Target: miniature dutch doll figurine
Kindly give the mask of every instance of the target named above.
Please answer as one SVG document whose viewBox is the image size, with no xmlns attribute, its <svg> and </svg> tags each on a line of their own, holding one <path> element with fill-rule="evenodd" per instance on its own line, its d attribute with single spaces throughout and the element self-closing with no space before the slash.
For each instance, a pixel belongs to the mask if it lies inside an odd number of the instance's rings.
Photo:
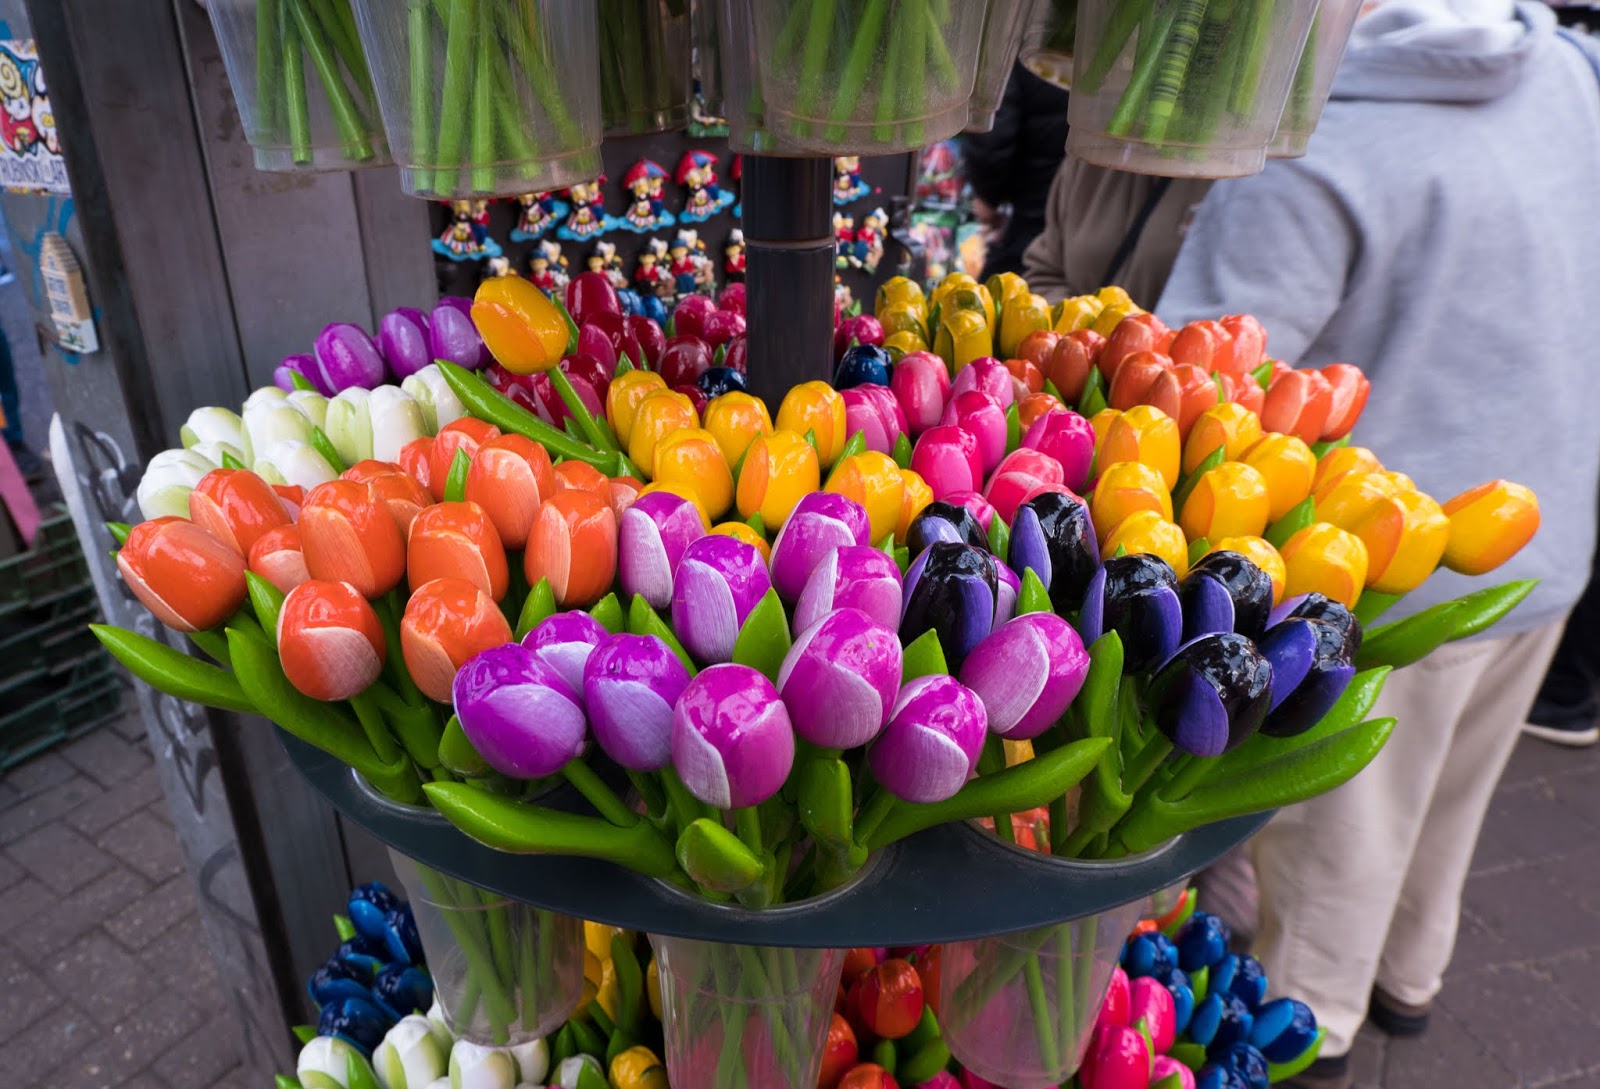
<svg viewBox="0 0 1600 1089">
<path fill-rule="evenodd" d="M 740 228 L 734 228 L 730 233 L 724 247 L 724 272 L 727 282 L 744 282 L 746 265 L 744 236 Z"/>
<path fill-rule="evenodd" d="M 680 297 L 695 293 L 707 278 L 705 266 L 709 264 L 703 253 L 703 245 L 698 238 L 697 231 L 688 230 L 679 232 L 670 249 L 670 260 L 668 271 L 672 278 L 675 293 Z"/>
<path fill-rule="evenodd" d="M 562 253 L 559 243 L 547 240 L 540 243 L 530 256 L 530 278 L 536 287 L 552 296 L 559 291 L 564 291 L 569 279 L 567 271 L 568 260 Z"/>
<path fill-rule="evenodd" d="M 513 241 L 536 241 L 540 239 L 559 223 L 569 210 L 567 203 L 556 198 L 553 192 L 546 191 L 541 193 L 527 193 L 519 195 L 516 199 L 519 209 L 518 223 L 509 234 Z"/>
<path fill-rule="evenodd" d="M 836 267 L 842 269 L 859 265 L 854 256 L 855 232 L 854 218 L 837 211 L 833 217 L 833 227 L 836 240 Z"/>
<path fill-rule="evenodd" d="M 603 186 L 606 180 L 603 175 L 591 182 L 580 183 L 570 187 L 566 192 L 571 202 L 571 210 L 566 221 L 557 231 L 557 238 L 579 241 L 597 237 L 609 229 L 608 218 L 604 211 Z"/>
<path fill-rule="evenodd" d="M 672 279 L 661 263 L 667 252 L 666 243 L 658 238 L 652 238 L 638 257 L 633 279 L 635 288 L 643 295 L 652 295 L 662 299 L 671 295 L 672 289 Z"/>
<path fill-rule="evenodd" d="M 590 258 L 590 270 L 604 272 L 614 288 L 620 291 L 630 288 L 629 279 L 623 267 L 623 263 L 614 243 L 602 240 L 596 243 L 594 254 Z"/>
<path fill-rule="evenodd" d="M 884 238 L 888 223 L 888 215 L 880 206 L 868 214 L 856 232 L 853 247 L 855 261 L 869 273 L 875 272 L 882 257 L 884 249 Z"/>
<path fill-rule="evenodd" d="M 455 261 L 484 260 L 501 255 L 502 249 L 487 233 L 487 201 L 456 200 L 451 203 L 452 221 L 443 233 L 431 243 L 434 252 Z"/>
<path fill-rule="evenodd" d="M 731 215 L 737 219 L 742 217 L 742 154 L 736 154 L 733 159 L 730 171 L 730 177 L 740 191 L 731 210 Z"/>
<path fill-rule="evenodd" d="M 867 195 L 871 190 L 870 186 L 862 180 L 859 156 L 839 156 L 834 158 L 834 169 L 835 179 L 832 199 L 836 206 L 846 205 Z"/>
<path fill-rule="evenodd" d="M 663 168 L 652 160 L 642 159 L 629 168 L 622 181 L 628 193 L 628 206 L 623 216 L 615 219 L 614 226 L 641 234 L 671 226 L 676 222 L 674 215 L 666 209 L 664 199 L 664 185 L 666 174 Z"/>
<path fill-rule="evenodd" d="M 675 182 L 687 190 L 684 210 L 678 215 L 681 221 L 703 222 L 734 203 L 734 194 L 720 189 L 717 171 L 718 161 L 715 155 L 704 150 L 692 149 L 682 156 L 675 172 Z"/>
<path fill-rule="evenodd" d="M 486 263 L 486 278 L 500 278 L 510 276 L 514 274 L 510 259 L 502 254 L 488 259 Z"/>
</svg>

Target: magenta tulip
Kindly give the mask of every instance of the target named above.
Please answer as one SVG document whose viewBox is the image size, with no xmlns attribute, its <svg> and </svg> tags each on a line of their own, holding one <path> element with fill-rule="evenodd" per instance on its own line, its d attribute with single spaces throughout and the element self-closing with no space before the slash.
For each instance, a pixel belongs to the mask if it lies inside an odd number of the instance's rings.
<svg viewBox="0 0 1600 1089">
<path fill-rule="evenodd" d="M 973 435 L 977 442 L 983 475 L 992 472 L 1005 456 L 1007 439 L 1007 422 L 1005 409 L 989 394 L 979 391 L 967 391 L 956 394 L 946 407 L 941 418 L 941 424 L 959 426 Z"/>
<path fill-rule="evenodd" d="M 990 478 L 984 494 L 996 511 L 1008 525 L 1014 520 L 1018 507 L 1043 487 L 1063 487 L 1061 465 L 1053 458 L 1037 450 L 1019 447 L 1004 459 Z"/>
<path fill-rule="evenodd" d="M 867 744 L 880 733 L 897 696 L 902 668 L 902 648 L 895 632 L 853 608 L 836 609 L 802 632 L 786 655 L 777 680 L 778 691 L 784 699 L 796 732 L 804 739 L 825 749 L 848 749 Z"/>
<path fill-rule="evenodd" d="M 972 361 L 957 373 L 951 387 L 952 397 L 971 391 L 982 392 L 992 397 L 1004 411 L 1017 399 L 1016 380 L 1001 361 L 993 357 L 982 357 Z"/>
<path fill-rule="evenodd" d="M 1166 985 L 1151 977 L 1142 977 L 1131 981 L 1129 1016 L 1131 1024 L 1137 1025 L 1142 1021 L 1150 1035 L 1153 1049 L 1158 1053 L 1164 1053 L 1172 1047 L 1176 1037 L 1176 1010 L 1171 992 Z"/>
<path fill-rule="evenodd" d="M 949 675 L 932 675 L 915 679 L 903 687 L 892 709 L 889 722 L 868 751 L 868 764 L 878 782 L 898 798 L 911 803 L 938 802 L 953 795 L 974 774 L 987 729 L 985 708 L 977 695 Z"/>
<path fill-rule="evenodd" d="M 672 313 L 672 321 L 675 336 L 679 334 L 702 337 L 706 318 L 718 309 L 717 305 L 709 296 L 691 294 L 683 297 L 678 303 Z"/>
<path fill-rule="evenodd" d="M 895 442 L 906 429 L 904 414 L 898 403 L 886 387 L 870 383 L 840 391 L 846 407 L 846 434 L 861 433 L 867 449 L 887 454 L 892 453 Z"/>
<path fill-rule="evenodd" d="M 643 596 L 654 608 L 663 609 L 671 603 L 676 572 L 687 547 L 706 534 L 704 521 L 695 504 L 682 496 L 668 492 L 654 492 L 641 496 L 621 514 L 618 531 L 618 574 L 621 587 L 627 600 L 636 594 Z"/>
<path fill-rule="evenodd" d="M 794 628 L 803 632 L 829 612 L 842 608 L 856 609 L 892 630 L 898 628 L 902 603 L 902 574 L 892 557 L 876 547 L 850 544 L 830 552 L 812 572 L 795 607 Z"/>
<path fill-rule="evenodd" d="M 937 424 L 951 393 L 951 382 L 947 365 L 939 356 L 927 351 L 914 351 L 902 356 L 891 373 L 890 389 L 903 411 L 910 435 L 917 435 Z"/>
<path fill-rule="evenodd" d="M 1099 1008 L 1095 1027 L 1097 1031 L 1101 1026 L 1124 1027 L 1130 1024 L 1129 1014 L 1131 1001 L 1131 982 L 1123 967 L 1119 964 L 1114 966 L 1107 990 Z"/>
<path fill-rule="evenodd" d="M 603 366 L 608 376 L 614 374 L 618 361 L 618 350 L 612 338 L 599 327 L 592 325 L 580 326 L 577 344 L 577 354 L 590 356 Z"/>
<path fill-rule="evenodd" d="M 989 634 L 964 660 L 958 678 L 983 701 L 990 732 L 1012 740 L 1034 739 L 1055 724 L 1082 688 L 1090 662 L 1080 639 L 1068 622 L 1053 613 L 1031 613 L 1013 618 Z"/>
<path fill-rule="evenodd" d="M 1063 481 L 1071 490 L 1080 491 L 1087 482 L 1095 450 L 1095 434 L 1088 421 L 1077 413 L 1069 410 L 1047 412 L 1035 420 L 1022 439 L 1022 447 L 1039 450 L 1055 459 L 1061 467 Z"/>
<path fill-rule="evenodd" d="M 520 642 L 536 659 L 553 668 L 577 694 L 581 694 L 585 663 L 595 647 L 610 636 L 606 628 L 586 612 L 574 610 L 551 615 L 533 628 Z"/>
<path fill-rule="evenodd" d="M 919 474 L 932 490 L 936 499 L 942 499 L 953 492 L 980 491 L 984 479 L 983 466 L 977 438 L 963 427 L 942 425 L 928 429 L 918 438 L 912 454 L 910 468 Z"/>
<path fill-rule="evenodd" d="M 1151 1072 L 1152 1052 L 1145 1036 L 1133 1028 L 1121 1027 L 1102 1027 L 1095 1032 L 1077 1075 L 1085 1089 L 1147 1089 Z"/>
<path fill-rule="evenodd" d="M 794 732 L 786 707 L 770 681 L 755 669 L 733 663 L 708 667 L 690 681 L 675 705 L 670 746 L 673 765 L 688 790 L 698 799 L 720 809 L 736 809 L 760 804 L 781 788 L 792 767 L 795 750 Z"/>
<path fill-rule="evenodd" d="M 829 553 L 841 547 L 870 544 L 870 524 L 865 510 L 859 503 L 845 496 L 826 492 L 811 492 L 801 498 L 779 532 L 771 551 L 771 580 L 783 601 L 796 603 L 812 573 Z"/>
<path fill-rule="evenodd" d="M 691 680 L 679 657 L 658 637 L 650 635 L 617 634 L 608 637 L 590 654 L 583 676 L 582 690 L 591 728 L 600 747 L 622 767 L 635 771 L 656 771 L 671 762 L 671 741 L 674 706 Z"/>
<path fill-rule="evenodd" d="M 340 322 L 326 325 L 314 341 L 314 360 L 321 379 L 313 382 L 321 389 L 325 387 L 336 392 L 350 387 L 375 388 L 385 381 L 386 365 L 377 345 L 364 329 L 351 323 Z"/>
<path fill-rule="evenodd" d="M 677 635 L 691 655 L 702 664 L 730 661 L 738 632 L 752 610 L 771 587 L 769 572 L 756 547 L 729 536 L 709 533 L 686 547 L 676 572 L 671 605 L 672 624 Z"/>
<path fill-rule="evenodd" d="M 531 651 L 516 643 L 487 649 L 467 661 L 456 674 L 452 690 L 455 713 L 467 738 L 490 766 L 510 778 L 526 780 L 550 776 L 583 753 L 587 733 L 585 719 L 577 694 L 554 668 L 537 659 Z"/>
<path fill-rule="evenodd" d="M 1196 1089 L 1196 1080 L 1194 1072 L 1181 1062 L 1166 1055 L 1159 1055 L 1154 1058 L 1150 1080 L 1150 1085 L 1162 1089 Z"/>
<path fill-rule="evenodd" d="M 995 507 L 982 495 L 974 491 L 954 492 L 944 498 L 944 502 L 961 506 L 971 512 L 985 533 L 987 533 L 997 512 Z"/>
</svg>

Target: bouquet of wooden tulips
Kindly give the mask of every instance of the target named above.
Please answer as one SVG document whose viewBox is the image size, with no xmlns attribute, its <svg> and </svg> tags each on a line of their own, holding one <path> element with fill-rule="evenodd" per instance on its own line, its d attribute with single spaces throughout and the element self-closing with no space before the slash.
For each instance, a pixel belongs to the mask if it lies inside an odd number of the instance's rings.
<svg viewBox="0 0 1600 1089">
<path fill-rule="evenodd" d="M 1508 583 L 1376 628 L 1368 624 L 1439 565 L 1480 574 L 1517 551 L 1538 525 L 1529 491 L 1499 480 L 1440 504 L 1345 440 L 1368 393 L 1355 367 L 1292 370 L 1267 358 L 1262 327 L 1246 315 L 1169 330 L 1115 288 L 1049 308 L 1017 278 L 949 278 L 927 297 L 907 280 L 884 285 L 876 318 L 841 324 L 836 379 L 792 388 L 775 413 L 742 390 L 742 371 L 685 329 L 736 328 L 705 301 L 685 305 L 670 341 L 645 347 L 602 276 L 583 275 L 568 286 L 566 307 L 518 277 L 485 281 L 470 310 L 500 380 L 442 359 L 431 366 L 465 414 L 395 449 L 316 444 L 338 477 L 290 495 L 245 468 L 215 468 L 194 481 L 187 508 L 129 529 L 117 562 L 136 595 L 213 661 L 111 628 L 96 633 L 133 672 L 166 692 L 227 709 L 260 713 L 347 763 L 393 800 L 432 807 L 472 837 L 506 852 L 580 854 L 621 864 L 705 898 L 762 909 L 841 886 L 879 849 L 934 824 L 988 818 L 1000 839 L 1014 839 L 1012 814 L 1043 810 L 1036 849 L 1089 860 L 1139 854 L 1203 823 L 1293 803 L 1342 784 L 1376 755 L 1395 723 L 1366 719 L 1388 670 L 1495 623 L 1532 588 Z M 744 1034 L 797 1084 L 825 1021 L 768 1021 Z M 768 951 L 725 966 L 745 994 L 802 986 L 791 951 Z M 565 411 L 537 413 L 500 391 L 537 376 Z M 1033 952 L 1016 961 L 1040 1003 L 1072 975 L 1040 976 Z M 569 813 L 539 800 L 559 780 L 577 788 L 593 813 Z M 692 1082 L 743 1087 L 745 1070 L 717 1061 Z M 1072 1073 L 1067 1049 L 1050 1084 Z M 1093 1008 L 1079 993 L 1071 1021 Z"/>
</svg>

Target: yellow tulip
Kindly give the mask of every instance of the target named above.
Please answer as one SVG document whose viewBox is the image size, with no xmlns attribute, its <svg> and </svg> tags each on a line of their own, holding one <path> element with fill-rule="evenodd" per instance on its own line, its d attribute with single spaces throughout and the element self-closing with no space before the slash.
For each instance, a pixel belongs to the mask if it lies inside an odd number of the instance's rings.
<svg viewBox="0 0 1600 1089">
<path fill-rule="evenodd" d="M 880 315 L 887 307 L 895 305 L 912 304 L 922 308 L 926 306 L 925 294 L 920 284 L 913 280 L 904 276 L 895 276 L 886 281 L 878 287 L 875 297 L 874 312 Z"/>
<path fill-rule="evenodd" d="M 1383 473 L 1353 473 L 1345 476 L 1315 502 L 1316 519 L 1350 530 L 1371 506 L 1381 500 L 1398 494 L 1400 490 Z"/>
<path fill-rule="evenodd" d="M 935 341 L 935 352 L 958 372 L 975 359 L 992 356 L 994 350 L 992 333 L 981 312 L 970 310 L 957 310 L 943 315 Z"/>
<path fill-rule="evenodd" d="M 642 469 L 653 466 L 656 445 L 669 434 L 687 428 L 699 428 L 699 420 L 693 404 L 686 395 L 669 389 L 656 389 L 645 395 L 639 403 L 634 418 L 627 446 L 629 459 Z"/>
<path fill-rule="evenodd" d="M 822 467 L 831 467 L 838 459 L 847 441 L 846 407 L 843 398 L 825 381 L 810 381 L 791 388 L 782 401 L 776 419 L 776 430 L 787 430 L 803 436 L 808 432 L 813 434 Z"/>
<path fill-rule="evenodd" d="M 633 370 L 618 376 L 610 383 L 606 400 L 606 416 L 621 446 L 627 448 L 640 402 L 652 392 L 667 389 L 665 380 L 659 373 L 642 370 Z"/>
<path fill-rule="evenodd" d="M 745 522 L 723 522 L 712 527 L 709 532 L 733 537 L 756 548 L 765 562 L 770 560 L 770 546 L 765 538 Z"/>
<path fill-rule="evenodd" d="M 1178 522 L 1189 538 L 1197 540 L 1241 536 L 1258 536 L 1266 529 L 1271 502 L 1266 481 L 1256 469 L 1242 462 L 1224 462 L 1199 477 L 1185 500 Z"/>
<path fill-rule="evenodd" d="M 817 452 L 799 433 L 779 428 L 769 435 L 758 436 L 751 444 L 744 458 L 736 488 L 736 501 L 741 518 L 747 519 L 759 512 L 769 532 L 775 532 L 784 522 L 803 496 L 820 488 L 820 469 Z"/>
<path fill-rule="evenodd" d="M 663 484 L 676 483 L 693 490 L 700 498 L 705 514 L 714 520 L 720 517 L 733 505 L 734 486 L 731 470 L 716 440 L 708 429 L 686 428 L 668 434 L 656 444 L 652 474 L 655 482 Z"/>
<path fill-rule="evenodd" d="M 1031 332 L 1051 329 L 1050 306 L 1041 295 L 1027 293 L 1025 289 L 1022 294 L 1006 298 L 1001 313 L 999 337 L 1000 356 L 1008 359 L 1015 356 L 1023 339 Z"/>
<path fill-rule="evenodd" d="M 1263 537 L 1255 536 L 1226 537 L 1212 545 L 1208 551 L 1231 551 L 1242 555 L 1253 562 L 1272 580 L 1274 606 L 1282 601 L 1285 593 L 1287 574 L 1285 563 L 1279 551 Z"/>
<path fill-rule="evenodd" d="M 1469 575 L 1483 574 L 1505 563 L 1530 540 L 1540 525 L 1538 497 L 1528 487 L 1505 480 L 1495 480 L 1475 487 L 1447 501 L 1442 508 L 1450 523 L 1449 539 L 1443 558 L 1445 565 L 1454 571 Z"/>
<path fill-rule="evenodd" d="M 1171 566 L 1178 577 L 1182 578 L 1188 571 L 1188 541 L 1180 527 L 1164 519 L 1156 511 L 1142 510 L 1130 515 L 1109 534 L 1102 547 L 1102 557 L 1108 559 L 1116 555 L 1119 548 L 1128 554 L 1153 554 L 1163 559 Z"/>
<path fill-rule="evenodd" d="M 1359 537 L 1328 522 L 1316 522 L 1296 532 L 1280 550 L 1286 569 L 1285 593 L 1289 596 L 1318 592 L 1351 608 L 1355 606 L 1365 584 L 1368 565 L 1367 549 Z"/>
<path fill-rule="evenodd" d="M 905 545 L 910 524 L 923 509 L 934 501 L 934 494 L 931 487 L 918 472 L 908 469 L 901 469 L 900 474 L 902 485 L 902 504 L 895 528 L 896 545 Z"/>
<path fill-rule="evenodd" d="M 1086 295 L 1069 298 L 1058 304 L 1052 313 L 1052 330 L 1063 334 L 1090 328 L 1104 310 L 1104 304 L 1093 296 Z"/>
<path fill-rule="evenodd" d="M 703 426 L 713 436 L 729 468 L 736 468 L 748 447 L 757 435 L 770 433 L 774 428 L 765 403 L 760 399 L 742 391 L 732 391 L 713 399 L 707 406 Z"/>
<path fill-rule="evenodd" d="M 1422 492 L 1401 491 L 1372 503 L 1349 529 L 1365 544 L 1368 555 L 1367 586 L 1384 594 L 1403 594 L 1416 588 L 1435 570 L 1444 554 L 1450 535 L 1450 521 L 1436 501 Z"/>
<path fill-rule="evenodd" d="M 1384 471 L 1381 462 L 1371 450 L 1365 447 L 1347 446 L 1328 451 L 1318 462 L 1313 484 L 1313 494 L 1318 501 L 1339 482 L 1351 474 L 1380 472 Z"/>
<path fill-rule="evenodd" d="M 1223 458 L 1228 461 L 1244 461 L 1244 454 L 1262 439 L 1263 433 L 1259 417 L 1243 406 L 1233 402 L 1224 402 L 1207 409 L 1197 417 L 1184 444 L 1182 456 L 1182 473 L 1191 474 L 1219 448 L 1224 451 Z"/>
<path fill-rule="evenodd" d="M 1317 466 L 1317 459 L 1307 444 L 1293 435 L 1274 433 L 1263 437 L 1248 450 L 1242 460 L 1260 473 L 1266 484 L 1270 498 L 1269 519 L 1274 521 L 1281 518 L 1310 495 Z"/>
<path fill-rule="evenodd" d="M 890 456 L 876 451 L 868 451 L 842 458 L 827 482 L 826 491 L 846 496 L 860 504 L 866 511 L 869 519 L 871 540 L 876 543 L 894 531 L 900 515 L 904 497 L 904 486 L 899 468 Z"/>
<path fill-rule="evenodd" d="M 1106 537 L 1130 515 L 1141 510 L 1155 511 L 1164 521 L 1173 521 L 1173 508 L 1169 489 L 1157 470 L 1140 462 L 1126 461 L 1110 465 L 1097 481 L 1091 500 L 1090 511 L 1092 521 L 1102 538 Z"/>
<path fill-rule="evenodd" d="M 1122 461 L 1139 461 L 1158 470 L 1169 489 L 1176 486 L 1179 477 L 1181 445 L 1177 423 L 1160 410 L 1148 405 L 1137 405 L 1111 420 L 1097 454 L 1098 464 L 1103 467 Z"/>
</svg>

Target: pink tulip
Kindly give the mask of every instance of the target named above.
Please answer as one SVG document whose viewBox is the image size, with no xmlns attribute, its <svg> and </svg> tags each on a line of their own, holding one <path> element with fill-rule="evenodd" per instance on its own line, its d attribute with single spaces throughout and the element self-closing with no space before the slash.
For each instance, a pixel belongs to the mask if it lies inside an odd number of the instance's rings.
<svg viewBox="0 0 1600 1089">
<path fill-rule="evenodd" d="M 976 491 L 981 488 L 984 476 L 978 441 L 972 433 L 961 427 L 940 425 L 924 431 L 918 439 L 913 451 L 910 468 L 919 474 L 932 490 L 936 499 L 941 499 L 953 492 Z"/>
<path fill-rule="evenodd" d="M 1013 520 L 1017 507 L 1041 485 L 1064 483 L 1061 464 L 1051 456 L 1040 451 L 1023 447 L 1006 456 L 991 477 L 984 493 L 985 499 L 1008 525 Z"/>
<path fill-rule="evenodd" d="M 1022 439 L 1022 446 L 1040 451 L 1053 457 L 1061 466 L 1063 482 L 1074 491 L 1080 491 L 1087 481 L 1095 449 L 1095 435 L 1087 420 L 1073 411 L 1052 411 L 1036 419 Z"/>
<path fill-rule="evenodd" d="M 996 514 L 996 508 L 982 495 L 975 491 L 954 492 L 945 497 L 943 501 L 952 504 L 963 506 L 974 515 L 982 529 L 987 533 Z"/>
<path fill-rule="evenodd" d="M 890 389 L 904 412 L 910 434 L 916 435 L 936 425 L 951 393 L 951 382 L 946 364 L 939 356 L 927 351 L 915 351 L 905 354 L 895 366 L 891 375 Z"/>
<path fill-rule="evenodd" d="M 1106 995 L 1102 1001 L 1096 1022 L 1096 1029 L 1103 1027 L 1124 1027 L 1130 1025 L 1131 991 L 1131 982 L 1123 968 L 1119 965 L 1114 967 Z"/>
<path fill-rule="evenodd" d="M 1153 1049 L 1157 1054 L 1163 1054 L 1170 1050 L 1176 1037 L 1176 1011 L 1171 992 L 1153 977 L 1142 977 L 1131 981 L 1129 1015 L 1130 1023 L 1136 1025 L 1142 1020 L 1150 1035 Z"/>
<path fill-rule="evenodd" d="M 1194 1072 L 1181 1062 L 1168 1056 L 1162 1055 L 1154 1059 L 1150 1085 L 1162 1089 L 1196 1089 L 1196 1082 Z"/>
<path fill-rule="evenodd" d="M 862 433 L 867 449 L 891 455 L 896 440 L 906 430 L 904 413 L 888 387 L 866 384 L 841 391 L 846 408 L 846 434 Z"/>
<path fill-rule="evenodd" d="M 962 1089 L 1002 1089 L 1004 1088 L 967 1070 L 962 1069 L 960 1084 Z"/>
<path fill-rule="evenodd" d="M 982 357 L 971 362 L 957 374 L 951 388 L 952 396 L 958 396 L 964 392 L 975 391 L 989 394 L 1005 411 L 1017 398 L 1016 381 L 1003 362 L 992 357 Z"/>
<path fill-rule="evenodd" d="M 959 426 L 972 434 L 977 441 L 983 473 L 986 475 L 994 470 L 1005 456 L 1007 440 L 1007 422 L 1005 408 L 986 392 L 968 391 L 956 394 L 945 408 L 940 424 Z"/>
<path fill-rule="evenodd" d="M 1148 1042 L 1142 1033 L 1133 1028 L 1103 1026 L 1096 1031 L 1077 1074 L 1085 1089 L 1148 1089 L 1152 1068 L 1152 1056 Z"/>
</svg>

